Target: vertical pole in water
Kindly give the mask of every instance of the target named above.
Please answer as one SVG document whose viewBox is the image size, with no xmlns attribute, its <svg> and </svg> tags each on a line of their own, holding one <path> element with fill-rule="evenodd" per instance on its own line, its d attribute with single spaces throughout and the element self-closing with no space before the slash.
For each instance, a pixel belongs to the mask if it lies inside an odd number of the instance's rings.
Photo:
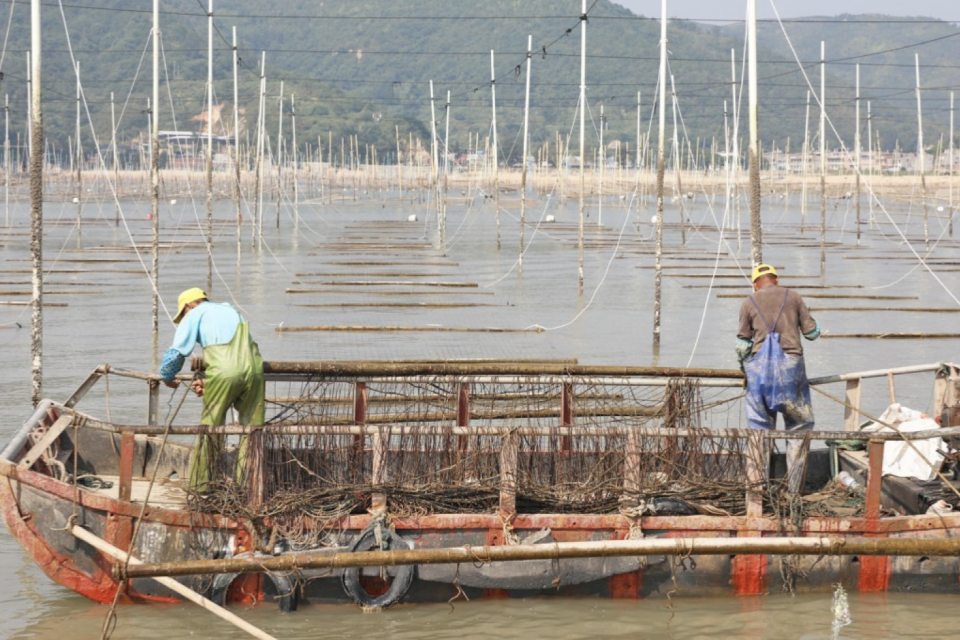
<svg viewBox="0 0 960 640">
<path fill-rule="evenodd" d="M 119 183 L 119 164 L 118 149 L 116 139 L 115 99 L 113 91 L 111 94 L 111 144 L 114 175 L 115 207 L 115 225 L 119 226 L 120 216 L 119 193 L 120 190 Z"/>
<path fill-rule="evenodd" d="M 874 168 L 874 159 L 875 161 L 872 131 L 872 114 L 871 101 L 867 100 L 867 117 L 868 139 L 868 160 L 869 166 L 868 170 L 870 175 L 873 176 Z M 870 225 L 872 230 L 874 223 L 874 196 L 872 192 L 869 199 L 870 217 Z"/>
<path fill-rule="evenodd" d="M 949 208 L 950 214 L 948 223 L 950 236 L 953 237 L 954 199 L 953 195 L 954 185 L 954 92 L 950 91 L 950 110 L 949 153 L 950 160 L 949 161 Z"/>
<path fill-rule="evenodd" d="M 673 121 L 672 152 L 674 160 L 675 191 L 677 195 L 679 207 L 679 216 L 682 245 L 686 245 L 685 215 L 684 196 L 683 198 L 681 178 L 680 174 L 683 166 L 683 155 L 681 146 L 678 138 L 677 107 L 674 78 L 673 74 L 670 74 L 671 90 L 672 116 Z"/>
<path fill-rule="evenodd" d="M 819 147 L 820 157 L 820 183 L 821 197 L 820 246 L 821 250 L 820 261 L 820 268 L 821 276 L 825 275 L 826 258 L 825 251 L 826 219 L 826 138 L 825 115 L 825 42 L 821 40 L 820 69 L 821 80 L 819 101 L 820 105 Z"/>
<path fill-rule="evenodd" d="M 811 94 L 808 89 L 807 93 L 805 123 L 804 140 L 802 154 L 802 177 L 801 218 L 800 230 L 803 234 L 807 210 L 807 186 L 809 155 L 809 127 Z"/>
<path fill-rule="evenodd" d="M 748 112 L 750 140 L 749 155 L 750 205 L 751 233 L 751 257 L 754 264 L 762 263 L 762 230 L 760 212 L 760 198 L 761 194 L 760 173 L 760 161 L 758 145 L 758 106 L 757 83 L 757 31 L 756 0 L 748 0 L 747 10 L 748 32 L 749 114 Z"/>
<path fill-rule="evenodd" d="M 9 139 L 9 95 L 5 93 L 5 105 L 4 109 L 5 117 L 4 140 L 4 163 L 5 185 L 5 226 L 10 227 L 9 197 L 10 187 L 10 171 L 11 167 L 9 154 L 10 150 Z"/>
<path fill-rule="evenodd" d="M 34 80 L 30 93 L 31 150 L 30 163 L 31 231 L 32 290 L 31 305 L 32 404 L 36 407 L 42 398 L 42 348 L 43 320 L 42 309 L 43 287 L 42 219 L 43 211 L 43 138 L 41 64 L 42 51 L 41 40 L 41 0 L 31 0 L 31 26 L 32 76 Z"/>
<path fill-rule="evenodd" d="M 77 60 L 75 69 L 76 79 L 76 106 L 75 129 L 75 151 L 76 173 L 77 203 L 77 242 L 79 247 L 82 241 L 82 209 L 83 199 L 82 168 L 83 156 L 82 147 L 80 143 L 81 133 L 81 97 L 80 74 L 80 64 Z"/>
<path fill-rule="evenodd" d="M 28 100 L 27 105 L 27 134 L 28 155 L 32 158 L 33 142 L 33 137 L 32 133 L 33 129 L 32 100 Z M 32 96 L 32 89 L 33 85 L 32 78 L 32 56 L 29 50 L 26 55 L 26 76 L 27 92 L 28 96 Z M 18 166 L 21 166 L 18 161 Z"/>
<path fill-rule="evenodd" d="M 730 148 L 730 134 L 728 118 L 729 115 L 727 101 L 724 99 L 724 147 L 725 163 L 726 185 L 725 193 L 726 197 L 724 215 L 724 221 L 728 224 L 732 224 L 732 221 L 728 221 L 727 217 L 730 213 L 730 203 L 732 179 L 732 170 Z M 720 230 L 721 234 L 725 229 L 721 226 Z"/>
<path fill-rule="evenodd" d="M 152 35 L 153 55 L 152 97 L 151 108 L 151 158 L 150 167 L 152 235 L 151 275 L 152 279 L 152 369 L 156 370 L 158 362 L 159 336 L 159 210 L 160 187 L 159 166 L 159 73 L 160 51 L 159 0 L 153 0 L 153 31 Z"/>
<path fill-rule="evenodd" d="M 298 172 L 298 154 L 296 125 L 295 102 L 295 94 L 291 94 L 291 118 L 292 140 L 292 152 L 293 186 L 294 202 L 294 229 L 297 230 L 299 226 L 299 195 Z"/>
<path fill-rule="evenodd" d="M 600 167 L 598 191 L 598 226 L 602 226 L 602 212 L 604 175 L 606 160 L 606 154 L 604 144 L 604 123 L 605 119 L 604 112 L 604 106 L 601 102 L 600 109 L 600 129 L 599 140 L 600 152 L 599 157 Z"/>
<path fill-rule="evenodd" d="M 265 144 L 265 96 L 266 90 L 265 67 L 265 51 L 262 51 L 259 102 L 258 115 L 256 173 L 256 190 L 254 230 L 254 235 L 258 248 L 262 248 L 263 197 L 263 156 Z"/>
<path fill-rule="evenodd" d="M 918 115 L 918 137 L 917 150 L 918 168 L 921 184 L 921 194 L 924 215 L 923 220 L 923 227 L 925 244 L 925 248 L 929 249 L 928 209 L 927 205 L 925 175 L 925 158 L 923 136 L 923 130 L 921 100 L 920 72 L 919 67 L 919 53 L 915 54 L 916 82 L 916 92 Z"/>
<path fill-rule="evenodd" d="M 399 130 L 399 126 L 395 124 L 396 146 L 396 153 L 397 181 L 399 194 L 399 198 L 402 205 L 403 193 L 402 171 L 401 156 L 401 152 Z"/>
<path fill-rule="evenodd" d="M 281 80 L 278 102 L 278 135 L 276 147 L 277 173 L 277 204 L 276 227 L 279 230 L 283 185 L 283 176 L 282 172 L 283 162 L 283 111 L 284 89 L 284 82 Z"/>
<path fill-rule="evenodd" d="M 855 163 L 854 167 L 855 171 L 856 190 L 856 206 L 855 208 L 857 220 L 856 224 L 857 236 L 857 245 L 860 245 L 861 237 L 861 222 L 860 218 L 861 212 L 861 146 L 860 123 L 860 66 L 858 62 L 856 65 L 856 76 L 855 101 L 856 105 L 855 118 L 855 138 L 854 142 L 855 150 Z"/>
<path fill-rule="evenodd" d="M 637 91 L 637 119 L 636 138 L 635 161 L 635 169 L 637 173 L 637 181 L 639 182 L 640 178 L 641 156 L 641 92 Z M 638 215 L 637 220 L 639 224 L 640 218 Z"/>
<path fill-rule="evenodd" d="M 658 357 L 661 339 L 661 304 L 662 268 L 663 216 L 664 212 L 665 130 L 666 123 L 665 118 L 666 73 L 667 37 L 667 0 L 661 0 L 661 20 L 660 61 L 657 98 L 659 115 L 658 135 L 657 172 L 656 187 L 657 191 L 655 224 L 656 232 L 654 304 L 653 343 L 654 355 Z"/>
<path fill-rule="evenodd" d="M 580 112 L 579 135 L 580 177 L 578 223 L 578 291 L 582 294 L 584 286 L 584 223 L 585 213 L 584 209 L 585 171 L 585 121 L 586 99 L 586 50 L 587 0 L 582 0 L 581 25 L 581 70 L 579 108 Z"/>
<path fill-rule="evenodd" d="M 207 197 L 207 229 L 207 287 L 206 292 L 210 294 L 213 283 L 213 260 L 212 256 L 213 246 L 213 132 L 213 35 L 214 28 L 213 21 L 213 0 L 208 0 L 208 63 L 207 86 L 207 103 L 208 111 L 207 116 L 206 159 Z"/>
<path fill-rule="evenodd" d="M 496 87 L 495 62 L 495 57 L 494 50 L 491 50 L 491 88 L 492 110 L 492 148 L 494 183 L 494 196 L 495 216 L 497 248 L 500 249 L 501 245 L 501 232 L 499 198 L 499 147 L 497 129 Z"/>
<path fill-rule="evenodd" d="M 431 79 L 429 83 L 430 89 L 431 121 L 431 131 L 432 181 L 433 193 L 437 215 L 438 233 L 442 223 L 440 216 L 439 189 L 438 164 L 438 146 L 436 126 L 435 100 L 433 82 Z"/>
<path fill-rule="evenodd" d="M 235 180 L 234 190 L 235 194 L 236 219 L 237 229 L 237 259 L 239 264 L 242 251 L 241 232 L 242 215 L 241 206 L 241 184 L 240 151 L 238 92 L 238 52 L 236 32 L 236 27 L 232 26 L 232 42 L 233 100 L 234 122 L 233 153 Z"/>
<path fill-rule="evenodd" d="M 443 170 L 443 188 L 442 211 L 441 244 L 445 243 L 446 229 L 446 216 L 448 192 L 449 158 L 450 153 L 449 144 L 450 110 L 450 101 L 451 93 L 448 89 L 445 107 L 445 128 L 444 147 Z"/>
<path fill-rule="evenodd" d="M 738 250 L 741 246 L 741 219 L 740 202 L 738 190 L 740 175 L 739 136 L 739 117 L 736 70 L 736 56 L 735 49 L 731 49 L 732 97 L 731 105 L 733 122 L 732 131 L 733 179 L 732 195 L 734 200 Z"/>
<path fill-rule="evenodd" d="M 531 70 L 532 52 L 532 35 L 528 35 L 528 44 L 526 62 L 526 73 L 523 130 L 521 188 L 521 201 L 519 231 L 519 243 L 518 274 L 522 275 L 524 247 L 525 215 L 526 193 L 528 168 L 529 116 Z"/>
</svg>

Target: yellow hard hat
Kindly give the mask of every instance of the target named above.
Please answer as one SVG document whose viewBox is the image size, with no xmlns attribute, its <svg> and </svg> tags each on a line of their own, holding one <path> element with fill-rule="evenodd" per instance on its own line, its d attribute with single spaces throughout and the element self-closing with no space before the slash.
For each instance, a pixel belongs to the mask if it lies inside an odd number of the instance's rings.
<svg viewBox="0 0 960 640">
<path fill-rule="evenodd" d="M 766 264 L 760 264 L 755 266 L 752 272 L 752 277 L 751 281 L 754 282 L 758 279 L 763 276 L 770 275 L 777 277 L 777 272 L 773 266 Z"/>
<path fill-rule="evenodd" d="M 207 298 L 207 294 L 200 288 L 192 288 L 182 292 L 178 298 L 178 312 L 174 320 L 174 324 L 179 324 L 185 312 L 185 307 L 190 303 Z"/>
</svg>

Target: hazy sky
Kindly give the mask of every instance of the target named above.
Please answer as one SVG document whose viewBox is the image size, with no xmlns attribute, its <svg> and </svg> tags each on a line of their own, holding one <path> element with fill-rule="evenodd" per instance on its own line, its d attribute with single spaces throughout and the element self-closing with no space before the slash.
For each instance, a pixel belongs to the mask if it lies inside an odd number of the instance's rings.
<svg viewBox="0 0 960 640">
<path fill-rule="evenodd" d="M 840 14 L 880 13 L 899 16 L 926 16 L 953 21 L 960 21 L 960 2 L 952 0 L 777 0 L 776 5 L 781 17 L 820 16 L 830 16 Z M 742 19 L 745 13 L 746 0 L 668 0 L 668 16 L 690 19 Z M 659 16 L 661 0 L 612 0 L 638 13 L 648 16 Z M 763 18 L 774 18 L 770 0 L 758 0 L 758 17 Z"/>
</svg>

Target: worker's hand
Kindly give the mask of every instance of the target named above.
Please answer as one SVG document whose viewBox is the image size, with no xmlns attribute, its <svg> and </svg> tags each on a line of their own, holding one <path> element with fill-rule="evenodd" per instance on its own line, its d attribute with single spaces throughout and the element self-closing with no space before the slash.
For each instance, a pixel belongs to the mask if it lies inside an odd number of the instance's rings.
<svg viewBox="0 0 960 640">
<path fill-rule="evenodd" d="M 163 384 L 169 388 L 173 389 L 177 389 L 180 385 L 180 381 L 176 379 L 170 380 L 162 380 Z"/>
<path fill-rule="evenodd" d="M 205 380 L 201 378 L 191 381 L 191 390 L 199 397 L 203 397 L 204 393 L 204 384 Z"/>
</svg>

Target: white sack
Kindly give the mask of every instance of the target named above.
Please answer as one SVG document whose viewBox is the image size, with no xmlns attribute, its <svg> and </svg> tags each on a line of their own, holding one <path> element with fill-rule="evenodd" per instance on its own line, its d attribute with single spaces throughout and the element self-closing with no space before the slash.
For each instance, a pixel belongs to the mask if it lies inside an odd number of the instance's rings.
<svg viewBox="0 0 960 640">
<path fill-rule="evenodd" d="M 902 441 L 889 441 L 885 442 L 882 474 L 908 478 L 914 477 L 922 481 L 929 481 L 936 477 L 936 471 L 940 469 L 944 456 L 940 451 L 946 448 L 942 438 L 937 437 L 928 439 L 912 441 L 913 447 Z M 896 426 L 900 432 L 907 433 L 939 429 L 939 425 L 932 419 L 922 413 L 902 406 L 897 402 L 889 406 L 879 419 L 882 422 Z M 871 422 L 861 430 L 865 432 L 896 433 L 893 429 Z"/>
</svg>

